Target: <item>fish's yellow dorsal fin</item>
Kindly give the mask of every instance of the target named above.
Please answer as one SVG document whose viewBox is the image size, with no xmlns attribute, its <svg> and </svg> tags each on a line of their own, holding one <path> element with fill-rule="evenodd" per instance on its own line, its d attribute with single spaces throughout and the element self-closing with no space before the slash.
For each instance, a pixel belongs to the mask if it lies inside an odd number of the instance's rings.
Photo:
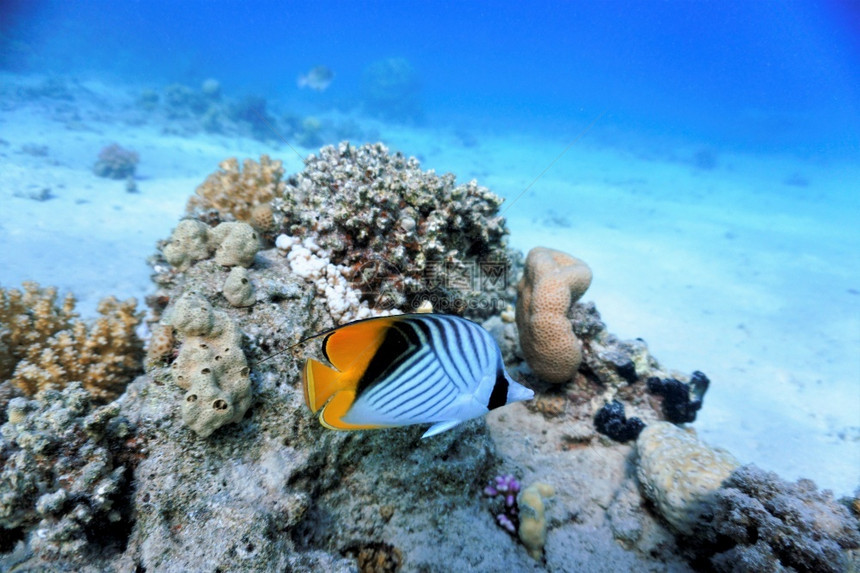
<svg viewBox="0 0 860 573">
<path fill-rule="evenodd" d="M 363 373 L 371 359 L 376 353 L 385 338 L 386 331 L 401 317 L 397 316 L 372 318 L 355 322 L 333 329 L 324 340 L 322 349 L 325 356 L 338 371 L 345 373 Z"/>
</svg>

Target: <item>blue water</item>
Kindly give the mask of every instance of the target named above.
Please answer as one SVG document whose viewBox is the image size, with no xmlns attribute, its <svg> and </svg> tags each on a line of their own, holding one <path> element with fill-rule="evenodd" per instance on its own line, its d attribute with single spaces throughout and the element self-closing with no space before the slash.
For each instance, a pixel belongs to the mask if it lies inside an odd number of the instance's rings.
<svg viewBox="0 0 860 573">
<path fill-rule="evenodd" d="M 49 2 L 9 0 L 3 1 L 3 67 L 69 73 L 93 72 L 158 84 L 182 82 L 194 85 L 208 77 L 218 77 L 227 93 L 254 93 L 300 108 L 353 107 L 362 101 L 362 72 L 375 61 L 391 57 L 406 58 L 417 79 L 421 121 L 425 123 L 571 134 L 603 112 L 597 138 L 617 130 L 704 142 L 719 148 L 825 155 L 857 153 L 860 140 L 860 8 L 851 1 L 758 1 L 636 2 L 613 0 L 590 2 L 371 2 L 107 1 Z M 297 90 L 295 76 L 320 63 L 337 73 L 331 88 L 321 96 Z"/>
</svg>

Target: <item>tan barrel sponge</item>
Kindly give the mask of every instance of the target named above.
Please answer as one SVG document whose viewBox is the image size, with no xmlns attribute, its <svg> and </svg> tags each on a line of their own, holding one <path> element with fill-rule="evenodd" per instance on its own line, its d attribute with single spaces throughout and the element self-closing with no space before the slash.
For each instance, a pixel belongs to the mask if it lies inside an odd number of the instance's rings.
<svg viewBox="0 0 860 573">
<path fill-rule="evenodd" d="M 527 255 L 524 274 L 518 285 L 518 297 L 516 307 L 516 320 L 521 344 L 527 363 L 538 377 L 548 382 L 560 384 L 572 380 L 582 360 L 581 345 L 573 332 L 568 313 L 570 308 L 585 292 L 591 284 L 592 272 L 585 262 L 560 251 L 543 247 L 535 247 Z"/>
</svg>

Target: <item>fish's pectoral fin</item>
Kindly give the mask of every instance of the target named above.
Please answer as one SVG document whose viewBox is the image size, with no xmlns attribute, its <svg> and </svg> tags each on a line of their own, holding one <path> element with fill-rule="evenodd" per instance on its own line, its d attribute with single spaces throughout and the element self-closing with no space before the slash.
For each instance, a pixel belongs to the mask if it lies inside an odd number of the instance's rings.
<svg viewBox="0 0 860 573">
<path fill-rule="evenodd" d="M 454 427 L 462 422 L 461 420 L 450 420 L 448 421 L 440 422 L 436 423 L 429 428 L 420 438 L 423 439 L 439 434 L 448 430 Z"/>
<path fill-rule="evenodd" d="M 387 426 L 375 424 L 368 424 L 364 425 L 360 424 L 347 423 L 343 419 L 355 401 L 355 391 L 351 390 L 342 390 L 335 393 L 333 397 L 326 403 L 319 415 L 320 423 L 327 428 L 337 430 L 353 430 L 376 429 L 387 427 Z"/>
</svg>

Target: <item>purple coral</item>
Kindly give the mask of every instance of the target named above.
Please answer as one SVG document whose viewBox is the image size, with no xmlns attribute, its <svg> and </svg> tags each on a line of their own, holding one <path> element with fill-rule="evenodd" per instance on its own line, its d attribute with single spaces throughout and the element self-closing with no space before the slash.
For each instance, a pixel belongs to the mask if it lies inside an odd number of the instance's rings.
<svg viewBox="0 0 860 573">
<path fill-rule="evenodd" d="M 496 476 L 484 490 L 484 494 L 492 499 L 493 509 L 497 523 L 508 532 L 512 534 L 516 533 L 518 526 L 518 515 L 517 494 L 521 488 L 519 481 L 515 479 L 513 475 L 508 474 Z"/>
</svg>

